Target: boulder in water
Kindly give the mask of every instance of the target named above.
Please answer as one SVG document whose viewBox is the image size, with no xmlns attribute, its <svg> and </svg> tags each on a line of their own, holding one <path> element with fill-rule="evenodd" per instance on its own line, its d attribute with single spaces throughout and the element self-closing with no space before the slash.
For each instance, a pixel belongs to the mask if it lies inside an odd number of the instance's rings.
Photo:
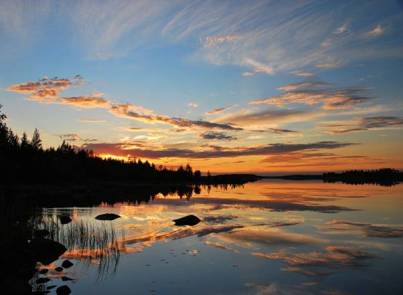
<svg viewBox="0 0 403 295">
<path fill-rule="evenodd" d="M 73 264 L 72 262 L 68 260 L 64 260 L 62 264 L 62 267 L 67 268 L 69 268 L 74 265 Z"/>
<path fill-rule="evenodd" d="M 34 239 L 28 244 L 28 248 L 31 254 L 33 259 L 40 262 L 45 265 L 47 265 L 56 260 L 67 250 L 66 247 L 59 243 L 48 239 Z"/>
<path fill-rule="evenodd" d="M 48 270 L 47 268 L 42 268 L 44 269 L 40 269 L 39 272 L 41 274 L 45 274 L 49 271 Z"/>
<path fill-rule="evenodd" d="M 95 219 L 100 220 L 113 220 L 119 218 L 120 218 L 120 216 L 116 214 L 112 213 L 104 213 L 106 214 L 101 214 L 95 217 Z"/>
<path fill-rule="evenodd" d="M 173 220 L 177 226 L 184 226 L 186 225 L 193 226 L 199 223 L 200 221 L 200 220 L 197 216 L 193 215 L 189 215 L 178 219 Z"/>
<path fill-rule="evenodd" d="M 71 289 L 68 286 L 64 285 L 59 287 L 56 289 L 56 294 L 59 295 L 67 295 L 71 293 Z"/>
<path fill-rule="evenodd" d="M 40 278 L 36 280 L 36 284 L 43 284 L 48 282 L 51 280 L 48 278 Z"/>
</svg>

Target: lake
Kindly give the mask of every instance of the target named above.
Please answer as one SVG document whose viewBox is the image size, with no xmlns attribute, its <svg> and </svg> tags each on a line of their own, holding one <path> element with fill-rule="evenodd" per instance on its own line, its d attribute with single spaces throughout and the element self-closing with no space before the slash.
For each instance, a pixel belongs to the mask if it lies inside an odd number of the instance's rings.
<svg viewBox="0 0 403 295">
<path fill-rule="evenodd" d="M 159 195 L 147 203 L 136 203 L 124 202 L 112 204 L 103 203 L 97 207 L 43 208 L 35 219 L 36 227 L 50 229 L 53 238 L 65 245 L 68 249 L 59 260 L 46 267 L 51 270 L 46 274 L 35 276 L 31 283 L 35 290 L 54 285 L 68 285 L 74 294 L 330 294 L 403 294 L 403 184 L 388 187 L 369 185 L 353 185 L 312 181 L 274 181 L 264 180 L 233 188 L 203 188 L 196 194 L 181 197 L 177 194 Z M 176 227 L 171 220 L 192 214 L 200 218 L 201 222 L 194 226 Z M 115 213 L 122 217 L 111 221 L 95 220 L 95 216 L 103 213 Z M 67 258 L 75 265 L 60 272 L 53 270 Z M 61 225 L 56 217 L 67 214 L 72 218 L 72 223 Z M 35 280 L 41 277 L 51 278 L 45 285 L 36 285 Z M 38 265 L 38 270 L 46 266 Z"/>
</svg>

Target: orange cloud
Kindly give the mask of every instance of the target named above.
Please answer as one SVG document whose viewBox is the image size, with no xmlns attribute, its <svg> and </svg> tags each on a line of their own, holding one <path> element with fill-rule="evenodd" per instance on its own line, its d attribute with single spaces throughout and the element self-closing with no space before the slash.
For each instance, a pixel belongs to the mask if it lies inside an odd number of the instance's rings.
<svg viewBox="0 0 403 295">
<path fill-rule="evenodd" d="M 184 128 L 190 128 L 194 127 L 199 128 L 218 129 L 229 130 L 234 130 L 238 131 L 243 129 L 241 128 L 232 126 L 231 124 L 223 124 L 200 120 L 191 120 L 183 118 L 171 117 L 163 115 L 159 115 L 153 114 L 153 112 L 132 104 L 117 104 L 111 106 L 110 110 L 113 114 L 130 119 L 141 121 L 148 123 L 161 123 Z"/>
<path fill-rule="evenodd" d="M 81 76 L 77 75 L 71 79 L 64 78 L 60 79 L 56 77 L 54 78 L 44 78 L 36 82 L 30 82 L 20 83 L 12 85 L 7 88 L 8 91 L 17 93 L 28 94 L 31 99 L 36 100 L 54 99 L 58 97 L 61 92 L 68 88 L 72 86 L 80 85 L 82 82 Z"/>
<path fill-rule="evenodd" d="M 85 108 L 109 108 L 110 104 L 111 103 L 107 100 L 101 97 L 95 96 L 76 96 L 74 97 L 62 97 L 61 99 L 61 103 L 64 104 L 80 107 Z"/>
</svg>

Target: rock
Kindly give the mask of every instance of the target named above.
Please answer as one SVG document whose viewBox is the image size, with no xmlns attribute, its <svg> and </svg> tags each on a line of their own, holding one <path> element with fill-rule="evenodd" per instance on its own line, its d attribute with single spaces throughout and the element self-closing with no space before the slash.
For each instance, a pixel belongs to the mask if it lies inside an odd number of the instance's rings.
<svg viewBox="0 0 403 295">
<path fill-rule="evenodd" d="M 39 274 L 45 274 L 49 271 L 48 270 L 47 268 L 42 268 L 44 269 L 39 270 Z"/>
<path fill-rule="evenodd" d="M 74 265 L 73 264 L 72 262 L 68 260 L 64 260 L 62 264 L 62 267 L 67 268 L 69 268 Z"/>
<path fill-rule="evenodd" d="M 56 289 L 56 294 L 59 295 L 66 295 L 71 293 L 71 289 L 68 286 L 64 285 L 59 287 Z"/>
<path fill-rule="evenodd" d="M 120 218 L 120 216 L 116 214 L 110 213 L 104 213 L 106 214 L 101 214 L 95 217 L 95 219 L 100 220 L 113 220 L 119 218 Z"/>
<path fill-rule="evenodd" d="M 200 220 L 197 216 L 193 215 L 189 215 L 178 219 L 173 220 L 175 223 L 175 225 L 180 226 L 188 225 L 193 226 L 199 223 L 200 221 Z"/>
<path fill-rule="evenodd" d="M 62 279 L 62 281 L 72 281 L 75 280 L 71 278 L 66 276 L 64 276 L 60 279 Z"/>
<path fill-rule="evenodd" d="M 48 230 L 44 229 L 38 229 L 40 230 L 35 230 L 33 236 L 36 238 L 44 238 L 48 236 L 49 234 L 50 236 L 50 232 Z"/>
<path fill-rule="evenodd" d="M 71 222 L 72 220 L 70 216 L 64 215 L 60 215 L 59 218 L 61 224 L 67 224 Z"/>
<path fill-rule="evenodd" d="M 61 267 L 57 267 L 56 266 L 55 271 L 60 272 L 64 271 L 63 270 L 63 268 Z"/>
<path fill-rule="evenodd" d="M 43 284 L 48 282 L 51 280 L 48 278 L 40 278 L 36 280 L 36 284 Z"/>
<path fill-rule="evenodd" d="M 47 239 L 33 239 L 28 245 L 29 251 L 31 254 L 33 259 L 40 262 L 45 265 L 47 265 L 56 260 L 67 250 L 63 245 L 57 242 Z"/>
</svg>

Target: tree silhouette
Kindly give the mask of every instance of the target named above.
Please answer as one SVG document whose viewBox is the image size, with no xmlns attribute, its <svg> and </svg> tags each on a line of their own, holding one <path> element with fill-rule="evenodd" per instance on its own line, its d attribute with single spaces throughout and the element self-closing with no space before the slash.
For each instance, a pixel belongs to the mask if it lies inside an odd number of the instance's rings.
<svg viewBox="0 0 403 295">
<path fill-rule="evenodd" d="M 32 136 L 31 145 L 34 150 L 40 150 L 42 147 L 42 142 L 40 136 L 39 131 L 36 127 Z"/>
</svg>

